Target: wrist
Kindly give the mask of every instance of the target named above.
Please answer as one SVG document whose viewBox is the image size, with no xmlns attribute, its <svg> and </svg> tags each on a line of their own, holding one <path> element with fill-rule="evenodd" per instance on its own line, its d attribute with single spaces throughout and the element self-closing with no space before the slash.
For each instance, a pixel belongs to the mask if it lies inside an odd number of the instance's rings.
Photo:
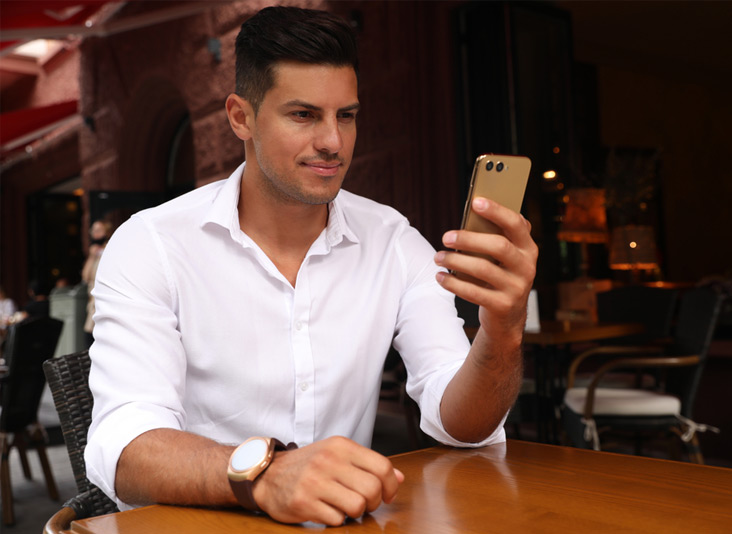
<svg viewBox="0 0 732 534">
<path fill-rule="evenodd" d="M 236 448 L 230 456 L 227 471 L 230 487 L 238 503 L 246 509 L 258 512 L 262 511 L 254 496 L 254 485 L 266 471 L 274 460 L 276 451 L 297 448 L 297 444 L 291 443 L 286 446 L 276 438 L 253 437 L 248 439 Z"/>
</svg>

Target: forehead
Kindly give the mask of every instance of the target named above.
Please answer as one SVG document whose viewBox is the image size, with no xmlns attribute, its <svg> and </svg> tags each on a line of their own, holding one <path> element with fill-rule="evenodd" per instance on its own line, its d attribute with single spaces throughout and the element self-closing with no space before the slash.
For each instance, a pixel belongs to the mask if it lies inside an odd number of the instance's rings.
<svg viewBox="0 0 732 534">
<path fill-rule="evenodd" d="M 352 66 L 336 66 L 324 64 L 310 64 L 295 62 L 279 62 L 273 70 L 274 78 L 273 85 L 265 96 L 265 100 L 301 100 L 317 104 L 329 104 L 338 107 L 345 105 L 351 105 L 358 102 L 358 83 L 356 74 Z"/>
</svg>

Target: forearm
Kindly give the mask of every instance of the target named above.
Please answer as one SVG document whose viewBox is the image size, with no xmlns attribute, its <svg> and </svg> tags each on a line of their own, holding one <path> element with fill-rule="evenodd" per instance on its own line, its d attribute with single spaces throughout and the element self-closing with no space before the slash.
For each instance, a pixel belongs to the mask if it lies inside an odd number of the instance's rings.
<svg viewBox="0 0 732 534">
<path fill-rule="evenodd" d="M 237 504 L 228 482 L 226 474 L 228 460 L 235 447 L 223 445 L 204 437 L 172 429 L 155 429 L 142 434 L 136 438 L 123 450 L 117 465 L 115 484 L 118 499 L 132 505 L 141 505 L 155 503 L 224 506 Z"/>
<path fill-rule="evenodd" d="M 477 335 L 467 359 L 448 385 L 444 393 L 440 407 L 440 413 L 445 430 L 455 439 L 469 443 L 478 443 L 493 433 L 514 402 L 520 387 L 523 371 L 523 364 L 520 336 L 503 336 L 492 341 L 482 328 Z"/>
</svg>

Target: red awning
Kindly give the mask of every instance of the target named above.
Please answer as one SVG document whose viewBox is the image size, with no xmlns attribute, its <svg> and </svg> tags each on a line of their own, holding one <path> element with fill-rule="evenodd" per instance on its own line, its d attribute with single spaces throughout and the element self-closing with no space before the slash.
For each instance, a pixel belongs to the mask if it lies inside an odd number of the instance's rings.
<svg viewBox="0 0 732 534">
<path fill-rule="evenodd" d="M 26 0 L 22 1 L 0 1 L 0 30 L 6 40 L 0 42 L 0 50 L 4 49 L 23 39 L 33 39 L 42 34 L 42 29 L 83 25 L 86 20 L 97 12 L 106 4 L 109 0 Z M 7 35 L 16 36 L 16 38 L 8 39 Z"/>
<path fill-rule="evenodd" d="M 77 114 L 78 106 L 78 100 L 72 100 L 41 107 L 28 108 L 0 114 L 0 148 L 3 153 L 35 140 L 65 123 Z"/>
</svg>

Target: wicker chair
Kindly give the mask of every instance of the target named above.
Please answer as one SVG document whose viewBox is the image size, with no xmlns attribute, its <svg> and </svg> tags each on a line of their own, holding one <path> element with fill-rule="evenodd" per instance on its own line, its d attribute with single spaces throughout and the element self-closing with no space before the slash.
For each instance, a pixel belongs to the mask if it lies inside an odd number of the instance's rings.
<svg viewBox="0 0 732 534">
<path fill-rule="evenodd" d="M 49 534 L 68 529 L 72 520 L 85 518 L 119 511 L 116 504 L 87 479 L 83 454 L 87 441 L 87 433 L 91 420 L 93 400 L 88 384 L 88 376 L 91 363 L 87 350 L 46 361 L 43 366 L 59 417 L 63 435 L 67 448 L 78 491 L 78 495 L 65 503 L 63 508 L 47 522 L 44 532 Z"/>
</svg>

